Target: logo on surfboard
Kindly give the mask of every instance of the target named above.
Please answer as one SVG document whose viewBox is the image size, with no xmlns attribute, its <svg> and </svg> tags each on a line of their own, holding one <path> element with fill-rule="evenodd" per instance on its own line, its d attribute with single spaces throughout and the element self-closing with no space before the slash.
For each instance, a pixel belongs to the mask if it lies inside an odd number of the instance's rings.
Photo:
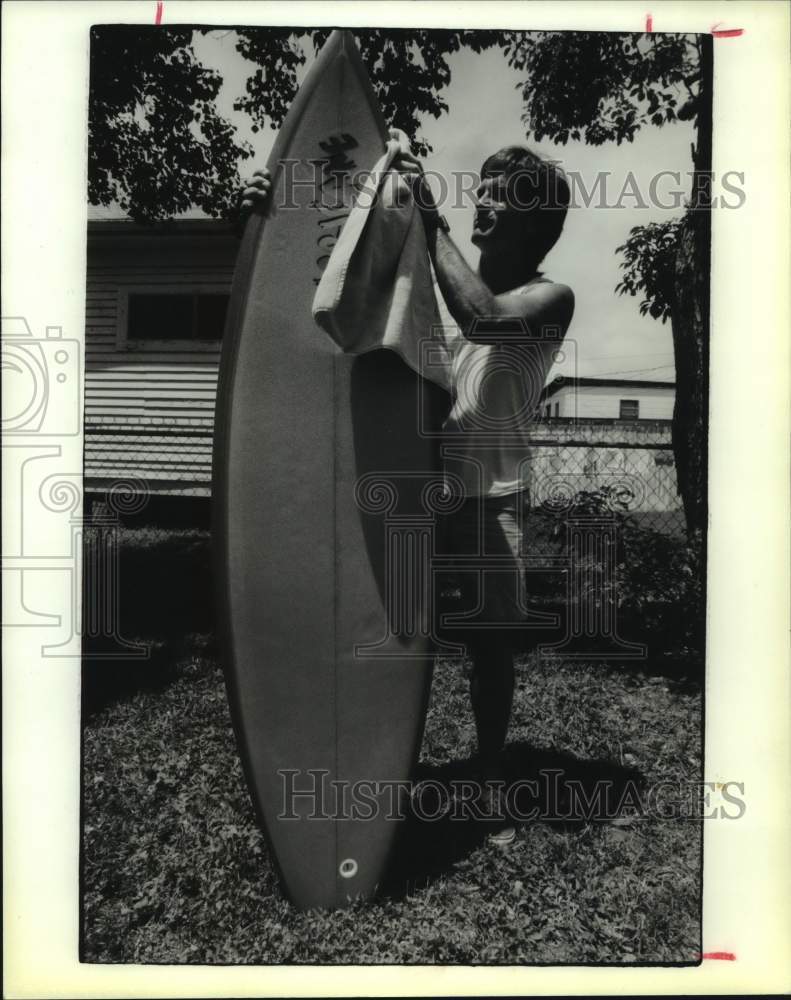
<svg viewBox="0 0 791 1000">
<path fill-rule="evenodd" d="M 350 174 L 356 167 L 355 161 L 347 155 L 350 150 L 357 148 L 359 142 L 350 134 L 346 132 L 332 135 L 318 144 L 326 156 L 310 161 L 317 173 L 316 178 L 316 197 L 309 206 L 319 210 L 320 214 L 317 223 L 319 230 L 315 245 L 322 251 L 315 261 L 319 274 L 313 278 L 314 286 L 318 284 L 353 203 L 351 192 L 347 187 Z"/>
<path fill-rule="evenodd" d="M 326 155 L 309 162 L 320 169 L 320 174 L 317 178 L 316 198 L 310 206 L 332 211 L 340 210 L 348 204 L 348 198 L 344 197 L 348 176 L 356 167 L 356 162 L 347 155 L 348 151 L 357 148 L 359 142 L 350 134 L 346 132 L 332 135 L 317 144 Z"/>
</svg>

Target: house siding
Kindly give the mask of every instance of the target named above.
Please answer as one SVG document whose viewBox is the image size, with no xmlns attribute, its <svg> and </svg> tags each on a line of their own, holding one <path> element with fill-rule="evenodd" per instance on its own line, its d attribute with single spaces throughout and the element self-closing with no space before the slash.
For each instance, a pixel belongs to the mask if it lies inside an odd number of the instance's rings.
<svg viewBox="0 0 791 1000">
<path fill-rule="evenodd" d="M 214 411 L 219 360 L 219 339 L 196 350 L 138 345 L 131 350 L 118 340 L 119 304 L 128 288 L 204 288 L 229 292 L 238 242 L 226 232 L 161 236 L 139 232 L 130 225 L 108 234 L 89 230 L 86 305 L 85 368 L 85 478 L 87 490 L 99 490 L 120 479 L 142 480 L 151 493 L 210 495 Z"/>
</svg>

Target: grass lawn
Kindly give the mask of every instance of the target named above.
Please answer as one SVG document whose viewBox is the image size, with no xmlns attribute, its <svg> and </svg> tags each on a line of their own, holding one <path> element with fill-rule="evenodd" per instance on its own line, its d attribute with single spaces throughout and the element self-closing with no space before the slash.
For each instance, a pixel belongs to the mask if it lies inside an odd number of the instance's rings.
<svg viewBox="0 0 791 1000">
<path fill-rule="evenodd" d="M 378 901 L 337 912 L 300 913 L 283 899 L 242 778 L 216 651 L 209 635 L 195 634 L 159 648 L 156 662 L 168 665 L 163 680 L 146 682 L 92 704 L 84 722 L 83 961 L 125 963 L 575 963 L 694 962 L 700 949 L 700 823 L 647 818 L 619 823 L 538 821 L 523 826 L 507 851 L 488 844 L 479 823 L 404 824 L 403 840 L 387 884 Z M 604 775 L 617 782 L 635 774 L 643 783 L 695 781 L 701 778 L 701 691 L 696 684 L 602 665 L 543 661 L 520 659 L 508 759 L 514 774 L 551 766 L 591 780 Z M 421 775 L 447 778 L 464 771 L 475 744 L 465 676 L 456 663 L 438 662 L 421 758 Z"/>
</svg>

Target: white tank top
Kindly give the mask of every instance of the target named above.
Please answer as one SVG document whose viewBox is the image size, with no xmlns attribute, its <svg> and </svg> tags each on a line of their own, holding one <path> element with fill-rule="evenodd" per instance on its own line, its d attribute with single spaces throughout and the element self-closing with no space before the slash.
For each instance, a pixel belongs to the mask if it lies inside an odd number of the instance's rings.
<svg viewBox="0 0 791 1000">
<path fill-rule="evenodd" d="M 453 407 L 443 427 L 443 464 L 451 491 L 461 479 L 466 496 L 503 496 L 528 488 L 530 450 L 528 430 L 538 415 L 539 398 L 556 352 L 561 345 L 565 330 L 529 338 L 516 330 L 494 344 L 474 343 L 465 339 L 456 327 L 446 339 L 452 358 Z M 515 292 L 526 294 L 533 285 L 550 280 L 539 276 Z"/>
</svg>

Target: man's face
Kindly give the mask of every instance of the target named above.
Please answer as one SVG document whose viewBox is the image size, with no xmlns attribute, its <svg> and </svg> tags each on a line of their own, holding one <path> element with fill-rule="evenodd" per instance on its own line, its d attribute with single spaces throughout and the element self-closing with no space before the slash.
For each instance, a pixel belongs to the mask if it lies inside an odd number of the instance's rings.
<svg viewBox="0 0 791 1000">
<path fill-rule="evenodd" d="M 530 226 L 525 216 L 525 211 L 509 203 L 506 179 L 501 176 L 483 178 L 476 192 L 476 202 L 471 241 L 484 253 L 507 250 L 518 252 L 524 247 L 525 241 L 530 236 Z"/>
</svg>

